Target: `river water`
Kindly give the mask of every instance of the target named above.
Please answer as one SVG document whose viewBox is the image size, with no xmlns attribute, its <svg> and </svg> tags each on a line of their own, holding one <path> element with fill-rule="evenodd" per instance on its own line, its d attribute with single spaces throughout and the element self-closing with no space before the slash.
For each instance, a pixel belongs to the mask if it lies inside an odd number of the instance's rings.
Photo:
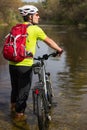
<svg viewBox="0 0 87 130">
<path fill-rule="evenodd" d="M 51 38 L 60 43 L 59 45 L 63 48 L 64 51 L 61 57 L 51 58 L 46 62 L 47 70 L 51 72 L 51 76 L 54 93 L 53 103 L 55 104 L 55 107 L 53 107 L 51 112 L 52 118 L 52 120 L 49 125 L 49 129 L 47 130 L 87 130 L 87 29 L 78 29 L 73 27 L 55 26 L 42 26 L 42 27 L 47 33 Z M 2 51 L 2 47 L 0 47 L 0 54 L 1 52 L 0 59 L 0 130 L 38 130 L 37 120 L 36 119 L 35 115 L 33 115 L 32 104 L 32 98 L 31 93 L 30 91 L 29 100 L 27 106 L 26 113 L 28 117 L 27 118 L 27 122 L 18 123 L 13 121 L 10 115 L 10 93 L 11 89 L 10 80 L 8 69 L 8 63 L 4 58 L 3 60 Z M 38 41 L 38 43 L 40 47 L 40 49 L 37 48 L 37 51 L 36 56 L 41 55 L 47 53 L 53 52 L 53 50 L 47 46 L 47 45 L 40 41 Z M 0 39 L 3 40 L 3 36 L 8 32 L 9 28 L 3 28 L 1 29 L 0 30 Z M 34 76 L 32 85 L 33 87 L 36 78 Z M 7 31 L 4 31 L 4 29 L 7 30 Z M 2 40 L 1 43 L 2 45 Z"/>
</svg>

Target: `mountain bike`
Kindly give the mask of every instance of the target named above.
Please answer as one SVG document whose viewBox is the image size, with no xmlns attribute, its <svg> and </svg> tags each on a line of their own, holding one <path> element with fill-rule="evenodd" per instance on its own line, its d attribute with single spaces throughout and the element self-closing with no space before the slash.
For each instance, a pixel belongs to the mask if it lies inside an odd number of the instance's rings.
<svg viewBox="0 0 87 130">
<path fill-rule="evenodd" d="M 35 84 L 34 88 L 32 89 L 33 103 L 33 111 L 36 116 L 37 116 L 38 122 L 39 130 L 46 130 L 45 128 L 48 123 L 51 119 L 50 112 L 51 106 L 52 108 L 52 103 L 53 91 L 50 79 L 50 72 L 48 72 L 46 71 L 45 60 L 48 60 L 49 57 L 54 57 L 58 55 L 58 52 L 54 52 L 50 54 L 48 54 L 50 55 L 46 54 L 41 57 L 40 56 L 36 58 L 33 59 L 38 61 L 33 65 L 33 70 L 35 75 L 36 74 L 38 78 L 38 80 Z"/>
</svg>

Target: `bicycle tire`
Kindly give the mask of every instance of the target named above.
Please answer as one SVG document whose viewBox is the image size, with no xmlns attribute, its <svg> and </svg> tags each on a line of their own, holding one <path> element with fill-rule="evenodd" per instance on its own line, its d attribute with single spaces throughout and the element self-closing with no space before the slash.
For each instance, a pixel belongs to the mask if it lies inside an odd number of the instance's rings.
<svg viewBox="0 0 87 130">
<path fill-rule="evenodd" d="M 45 107 L 45 103 L 43 97 L 43 95 L 39 94 L 37 97 L 37 114 L 38 122 L 39 130 L 45 130 L 45 124 L 47 120 L 46 112 Z"/>
<path fill-rule="evenodd" d="M 33 89 L 32 93 L 33 101 L 33 112 L 36 116 L 37 114 L 37 94 L 35 94 L 35 90 Z"/>
<path fill-rule="evenodd" d="M 52 105 L 52 90 L 51 83 L 48 81 L 46 81 L 47 91 L 47 96 L 49 104 L 49 107 L 53 106 Z"/>
</svg>

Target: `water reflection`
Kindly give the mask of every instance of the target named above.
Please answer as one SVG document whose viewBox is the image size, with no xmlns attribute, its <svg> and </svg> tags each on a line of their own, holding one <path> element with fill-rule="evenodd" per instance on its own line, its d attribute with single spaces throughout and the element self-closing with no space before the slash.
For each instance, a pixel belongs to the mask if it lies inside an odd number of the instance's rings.
<svg viewBox="0 0 87 130">
<path fill-rule="evenodd" d="M 78 130 L 76 129 L 82 130 L 80 129 L 86 130 L 87 128 L 86 123 L 87 115 L 86 117 L 87 111 L 87 106 L 86 102 L 87 94 L 87 51 L 86 53 L 87 47 L 87 41 L 86 37 L 84 40 L 81 34 L 83 33 L 81 31 L 79 34 L 78 30 L 75 30 L 61 36 L 61 41 L 65 44 L 64 47 L 65 51 L 66 49 L 65 65 L 63 71 L 58 72 L 58 86 L 60 90 L 59 95 L 59 106 L 62 106 L 58 108 L 61 112 L 62 113 L 58 113 L 63 117 L 60 117 L 61 122 L 63 119 L 64 121 L 65 126 L 64 128 L 71 130 L 75 129 Z M 62 38 L 63 36 L 63 40 Z"/>
<path fill-rule="evenodd" d="M 61 58 L 55 57 L 57 58 L 51 58 L 47 63 L 47 67 L 48 71 L 51 71 L 52 81 L 52 82 L 54 89 L 54 98 L 53 102 L 55 102 L 57 106 L 52 109 L 52 120 L 49 126 L 49 130 L 87 130 L 87 105 L 86 101 L 87 97 L 87 51 L 87 31 L 85 30 L 80 30 L 71 28 L 63 27 L 51 27 L 48 26 L 44 27 L 43 25 L 43 28 L 47 33 L 50 36 L 56 41 L 60 41 L 60 46 L 62 46 L 64 50 L 64 52 Z M 27 122 L 25 122 L 17 124 L 13 121 L 11 120 L 9 108 L 10 92 L 10 81 L 8 69 L 8 65 L 7 61 L 4 60 L 1 53 L 0 58 L 0 109 L 0 128 L 3 130 L 5 129 L 10 130 L 38 130 L 37 122 L 36 118 L 33 114 L 32 109 L 32 101 L 31 92 L 30 95 L 29 100 L 28 107 L 26 111 L 28 118 Z M 46 45 L 39 41 L 39 44 L 41 48 L 39 49 L 38 50 L 36 55 L 42 54 L 44 53 L 53 51 L 53 50 L 49 48 L 48 49 Z M 2 38 L 5 34 L 3 29 L 2 33 L 0 29 L 1 36 Z M 1 52 L 1 48 L 0 47 L 0 52 Z"/>
</svg>

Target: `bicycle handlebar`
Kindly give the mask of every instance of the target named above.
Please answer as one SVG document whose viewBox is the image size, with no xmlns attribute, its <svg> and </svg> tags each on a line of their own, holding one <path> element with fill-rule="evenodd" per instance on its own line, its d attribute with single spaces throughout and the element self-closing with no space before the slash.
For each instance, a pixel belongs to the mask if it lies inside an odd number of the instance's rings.
<svg viewBox="0 0 87 130">
<path fill-rule="evenodd" d="M 43 60 L 48 60 L 49 57 L 55 57 L 59 54 L 60 56 L 62 54 L 63 50 L 60 52 L 57 51 L 50 54 L 44 54 L 43 56 L 39 56 L 36 58 L 33 59 L 36 60 L 37 60 L 42 62 L 43 64 Z M 40 65 L 40 62 L 36 62 L 38 63 L 33 64 L 33 67 L 40 67 L 41 63 Z"/>
<path fill-rule="evenodd" d="M 34 60 L 48 60 L 48 58 L 52 56 L 52 57 L 56 57 L 59 53 L 57 50 L 56 52 L 54 52 L 48 55 L 49 54 L 44 54 L 41 58 L 39 55 L 36 59 L 35 57 Z"/>
</svg>

